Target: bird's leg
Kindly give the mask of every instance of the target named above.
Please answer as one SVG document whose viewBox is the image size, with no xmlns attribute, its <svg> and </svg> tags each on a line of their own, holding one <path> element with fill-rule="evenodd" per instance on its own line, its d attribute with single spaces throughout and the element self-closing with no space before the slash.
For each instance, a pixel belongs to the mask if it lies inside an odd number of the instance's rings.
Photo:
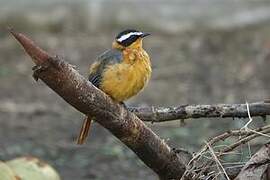
<svg viewBox="0 0 270 180">
<path fill-rule="evenodd" d="M 82 144 L 86 141 L 86 139 L 89 134 L 90 128 L 92 121 L 92 117 L 91 117 L 87 115 L 85 118 L 81 128 L 80 133 L 77 140 L 77 144 L 81 145 Z"/>
</svg>

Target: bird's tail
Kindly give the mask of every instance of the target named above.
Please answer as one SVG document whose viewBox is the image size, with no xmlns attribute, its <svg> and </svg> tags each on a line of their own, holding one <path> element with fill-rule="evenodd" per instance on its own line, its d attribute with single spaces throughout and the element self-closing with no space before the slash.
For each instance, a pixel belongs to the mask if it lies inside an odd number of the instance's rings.
<svg viewBox="0 0 270 180">
<path fill-rule="evenodd" d="M 82 145 L 85 141 L 89 133 L 90 128 L 92 121 L 92 117 L 88 116 L 86 116 L 83 123 L 81 128 L 80 133 L 77 139 L 77 144 Z"/>
</svg>

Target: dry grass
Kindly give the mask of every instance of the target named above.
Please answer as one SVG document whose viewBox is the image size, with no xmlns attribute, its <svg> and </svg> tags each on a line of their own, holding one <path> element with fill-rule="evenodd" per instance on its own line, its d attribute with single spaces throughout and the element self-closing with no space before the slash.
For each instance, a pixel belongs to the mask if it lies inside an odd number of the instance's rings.
<svg viewBox="0 0 270 180">
<path fill-rule="evenodd" d="M 228 174 L 226 170 L 233 169 L 241 169 L 247 161 L 251 158 L 252 152 L 252 148 L 250 144 L 251 141 L 256 138 L 262 138 L 266 139 L 263 142 L 269 141 L 270 125 L 268 125 L 255 129 L 248 128 L 249 126 L 253 121 L 253 120 L 250 114 L 248 102 L 247 104 L 246 102 L 248 114 L 248 121 L 242 128 L 235 130 L 229 131 L 220 135 L 216 136 L 209 140 L 203 148 L 197 153 L 193 157 L 189 163 L 186 171 L 184 177 L 191 177 L 194 179 L 213 179 L 217 178 L 222 175 L 224 175 L 226 179 L 234 178 L 235 174 Z M 228 140 L 229 144 L 223 144 Z M 216 165 L 213 164 L 216 163 Z"/>
</svg>

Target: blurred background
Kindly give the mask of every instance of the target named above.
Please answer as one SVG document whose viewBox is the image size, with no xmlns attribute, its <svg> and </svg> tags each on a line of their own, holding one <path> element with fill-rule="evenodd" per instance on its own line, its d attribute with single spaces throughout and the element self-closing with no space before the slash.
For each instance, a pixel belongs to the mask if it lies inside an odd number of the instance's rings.
<svg viewBox="0 0 270 180">
<path fill-rule="evenodd" d="M 31 155 L 39 157 L 53 165 L 59 172 L 62 178 L 66 180 L 107 179 L 117 180 L 132 179 L 147 179 L 152 180 L 158 178 L 134 154 L 108 132 L 97 124 L 92 127 L 91 134 L 86 145 L 80 146 L 74 144 L 84 116 L 66 103 L 42 82 L 35 82 L 32 77 L 32 62 L 15 40 L 7 33 L 6 27 L 11 26 L 17 31 L 23 32 L 33 39 L 43 48 L 52 54 L 57 54 L 63 57 L 76 67 L 83 75 L 87 76 L 88 67 L 99 54 L 111 47 L 111 43 L 116 34 L 125 28 L 133 28 L 153 34 L 144 41 L 144 46 L 152 58 L 153 70 L 153 75 L 148 87 L 140 94 L 126 103 L 133 106 L 150 105 L 163 106 L 187 104 L 242 103 L 260 101 L 269 97 L 270 59 L 270 0 L 192 0 L 80 0 L 76 1 L 54 0 L 41 1 L 33 0 L 0 0 L 0 160 L 5 160 L 24 155 Z M 160 137 L 164 139 L 173 147 L 181 147 L 195 153 L 208 138 L 228 130 L 243 127 L 247 119 L 218 118 L 220 119 L 206 119 L 186 120 L 186 126 L 177 121 L 157 124 L 148 124 Z M 263 120 L 259 118 L 250 126 L 256 126 L 264 124 Z M 257 141 L 252 144 L 256 147 Z"/>
</svg>

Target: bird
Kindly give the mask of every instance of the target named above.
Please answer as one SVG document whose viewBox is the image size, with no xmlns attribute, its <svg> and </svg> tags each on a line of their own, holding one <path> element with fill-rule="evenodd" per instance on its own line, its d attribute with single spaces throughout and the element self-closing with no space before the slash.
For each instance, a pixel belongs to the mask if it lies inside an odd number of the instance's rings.
<svg viewBox="0 0 270 180">
<path fill-rule="evenodd" d="M 121 32 L 117 35 L 113 41 L 111 49 L 107 50 L 99 56 L 97 58 L 94 63 L 90 65 L 89 76 L 88 78 L 91 83 L 98 88 L 111 97 L 113 101 L 117 102 L 125 106 L 124 102 L 130 98 L 138 94 L 147 84 L 151 76 L 152 71 L 150 58 L 146 51 L 143 48 L 143 39 L 151 34 L 133 29 L 128 29 Z M 77 144 L 84 144 L 89 133 L 89 130 L 94 117 L 86 115 L 80 131 L 79 135 L 77 139 Z"/>
</svg>

